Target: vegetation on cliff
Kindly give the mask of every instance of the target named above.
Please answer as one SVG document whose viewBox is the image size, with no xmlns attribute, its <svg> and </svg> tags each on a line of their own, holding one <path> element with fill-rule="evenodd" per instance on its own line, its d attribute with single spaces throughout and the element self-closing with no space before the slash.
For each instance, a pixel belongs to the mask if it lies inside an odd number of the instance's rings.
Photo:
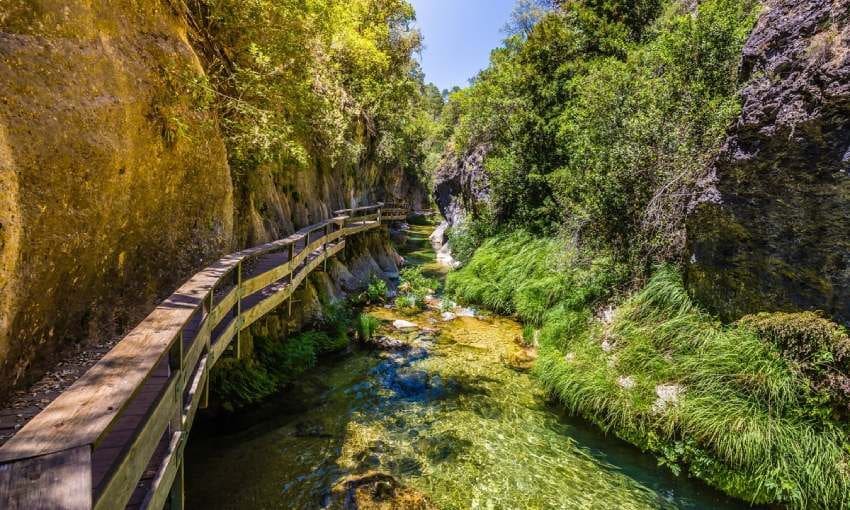
<svg viewBox="0 0 850 510">
<path fill-rule="evenodd" d="M 845 508 L 848 504 L 850 451 L 847 398 L 847 333 L 843 328 L 814 313 L 754 315 L 726 326 L 689 297 L 676 266 L 684 262 L 686 212 L 739 109 L 741 51 L 761 7 L 756 1 L 708 0 L 699 3 L 653 0 L 638 2 L 585 0 L 557 3 L 531 27 L 508 38 L 492 55 L 492 63 L 469 88 L 453 93 L 444 111 L 449 158 L 461 158 L 483 144 L 490 146 L 483 168 L 490 182 L 489 201 L 469 208 L 467 221 L 448 235 L 465 267 L 449 275 L 446 290 L 457 299 L 518 316 L 527 324 L 527 342 L 539 344 L 540 357 L 535 371 L 541 381 L 568 409 L 650 452 L 676 473 L 684 471 L 749 502 L 785 504 L 797 508 Z"/>
<path fill-rule="evenodd" d="M 221 111 L 233 169 L 239 179 L 247 179 L 258 166 L 271 164 L 279 168 L 308 170 L 319 150 L 336 166 L 355 166 L 367 156 L 367 150 L 375 150 L 374 156 L 385 165 L 398 165 L 408 172 L 419 173 L 424 156 L 420 149 L 430 127 L 422 75 L 411 55 L 420 47 L 420 35 L 411 25 L 415 12 L 405 0 L 305 1 L 201 1 L 191 3 L 198 36 L 205 41 L 211 83 L 198 83 L 198 94 Z"/>
<path fill-rule="evenodd" d="M 454 125 L 448 143 L 459 156 L 485 141 L 493 146 L 484 164 L 490 181 L 490 204 L 476 211 L 489 223 L 491 218 L 506 229 L 520 227 L 548 235 L 566 227 L 596 247 L 610 247 L 618 258 L 632 260 L 635 266 L 677 255 L 682 246 L 684 214 L 693 184 L 722 140 L 725 129 L 739 111 L 738 72 L 741 50 L 759 9 L 755 1 L 719 0 L 701 1 L 697 13 L 676 1 L 649 0 L 641 2 L 568 2 L 541 19 L 528 35 L 516 34 L 493 52 L 491 66 L 480 74 L 470 87 L 452 94 L 443 120 Z"/>
</svg>

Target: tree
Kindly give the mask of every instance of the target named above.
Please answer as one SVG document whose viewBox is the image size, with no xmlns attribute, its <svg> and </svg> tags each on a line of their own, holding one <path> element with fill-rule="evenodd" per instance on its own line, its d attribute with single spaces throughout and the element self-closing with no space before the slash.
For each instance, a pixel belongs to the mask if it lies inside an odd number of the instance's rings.
<svg viewBox="0 0 850 510">
<path fill-rule="evenodd" d="M 549 12 L 557 6 L 556 0 L 518 0 L 511 15 L 510 21 L 506 24 L 503 30 L 510 36 L 519 35 L 526 37 L 530 34 L 535 25 Z"/>
</svg>

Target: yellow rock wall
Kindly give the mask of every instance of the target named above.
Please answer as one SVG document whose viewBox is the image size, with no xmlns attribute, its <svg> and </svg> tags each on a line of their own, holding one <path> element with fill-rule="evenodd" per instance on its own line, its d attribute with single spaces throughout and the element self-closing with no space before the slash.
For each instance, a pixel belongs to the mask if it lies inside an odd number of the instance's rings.
<svg viewBox="0 0 850 510">
<path fill-rule="evenodd" d="M 0 395 L 38 373 L 39 366 L 76 342 L 96 339 L 130 327 L 185 276 L 233 246 L 233 194 L 225 150 L 214 115 L 193 103 L 192 80 L 204 71 L 188 40 L 185 25 L 165 0 L 107 1 L 0 0 L 0 292 Z"/>
</svg>

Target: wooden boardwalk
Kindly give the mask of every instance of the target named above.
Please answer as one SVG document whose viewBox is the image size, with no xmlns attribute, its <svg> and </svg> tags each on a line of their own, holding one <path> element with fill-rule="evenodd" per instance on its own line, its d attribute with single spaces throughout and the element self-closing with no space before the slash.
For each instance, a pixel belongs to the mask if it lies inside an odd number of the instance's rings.
<svg viewBox="0 0 850 510">
<path fill-rule="evenodd" d="M 378 205 L 335 211 L 336 217 L 304 229 L 287 238 L 229 255 L 189 279 L 88 371 L 0 448 L 0 509 L 101 509 L 182 507 L 183 452 L 197 409 L 207 405 L 210 368 L 223 356 L 241 357 L 240 332 L 288 300 L 307 275 L 344 248 L 346 237 L 380 227 L 384 222 L 405 220 L 408 211 L 403 206 Z"/>
</svg>

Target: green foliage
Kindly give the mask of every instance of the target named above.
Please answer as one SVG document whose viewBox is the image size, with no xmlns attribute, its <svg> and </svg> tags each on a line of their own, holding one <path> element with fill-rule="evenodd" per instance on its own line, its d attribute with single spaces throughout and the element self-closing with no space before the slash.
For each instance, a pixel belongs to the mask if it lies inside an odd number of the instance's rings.
<svg viewBox="0 0 850 510">
<path fill-rule="evenodd" d="M 331 341 L 329 345 L 335 345 L 335 348 L 320 349 L 320 353 L 343 349 L 348 344 L 348 333 L 354 321 L 354 314 L 349 304 L 343 301 L 337 301 L 324 306 L 319 320 L 313 323 L 314 328 L 326 333 Z M 328 343 L 322 343 L 323 346 L 328 346 Z"/>
<path fill-rule="evenodd" d="M 825 318 L 822 314 L 811 312 L 800 313 L 763 313 L 747 316 L 739 320 L 739 325 L 750 328 L 762 338 L 779 347 L 790 359 L 808 367 L 814 368 L 830 364 L 836 369 L 846 368 L 850 354 L 850 338 L 844 328 Z"/>
<path fill-rule="evenodd" d="M 578 0 L 560 3 L 561 7 L 545 16 L 525 35 L 512 36 L 492 54 L 490 67 L 482 72 L 469 88 L 453 93 L 443 111 L 444 122 L 452 123 L 448 144 L 458 156 L 485 142 L 492 148 L 484 164 L 489 175 L 493 214 L 491 224 L 551 234 L 563 229 L 579 234 L 583 243 L 629 261 L 637 272 L 679 255 L 684 244 L 684 214 L 697 180 L 719 146 L 727 126 L 738 114 L 739 65 L 742 46 L 753 24 L 759 3 L 749 0 L 707 0 L 700 2 L 695 15 L 671 0 Z M 480 241 L 474 232 L 457 236 L 463 261 Z"/>
<path fill-rule="evenodd" d="M 476 249 L 488 238 L 496 235 L 492 218 L 487 212 L 474 218 L 469 218 L 464 222 L 448 229 L 447 234 L 448 242 L 451 247 L 453 258 L 462 264 L 466 264 L 472 257 Z"/>
<path fill-rule="evenodd" d="M 251 360 L 237 360 L 232 358 L 220 360 L 211 373 L 211 385 L 215 394 L 225 409 L 232 412 L 237 408 L 260 401 L 275 392 L 277 388 L 277 383 L 264 368 Z"/>
<path fill-rule="evenodd" d="M 357 319 L 356 326 L 358 337 L 361 341 L 368 341 L 372 339 L 379 328 L 382 322 L 376 317 L 366 314 L 360 314 Z"/>
<path fill-rule="evenodd" d="M 433 95 L 426 87 L 414 55 L 421 46 L 421 35 L 413 28 L 414 10 L 406 0 L 201 0 L 188 3 L 193 28 L 198 34 L 210 81 L 197 83 L 198 95 L 206 98 L 219 113 L 236 182 L 249 185 L 252 175 L 263 167 L 282 173 L 310 169 L 322 159 L 333 165 L 355 166 L 369 150 L 382 167 L 398 169 L 421 178 L 427 142 L 435 125 Z"/>
<path fill-rule="evenodd" d="M 623 281 L 625 273 L 623 266 L 614 262 L 610 257 L 600 256 L 584 261 L 562 241 L 557 239 L 540 239 L 523 232 L 515 233 L 491 239 L 484 243 L 465 267 L 448 275 L 446 286 L 447 293 L 464 303 L 478 303 L 502 314 L 516 314 L 524 321 L 537 326 L 543 325 L 546 315 L 559 312 L 559 305 L 577 309 L 591 304 L 611 295 L 612 290 Z"/>
<path fill-rule="evenodd" d="M 320 356 L 345 349 L 349 343 L 348 333 L 353 323 L 353 314 L 349 306 L 343 302 L 329 304 L 324 307 L 320 318 L 312 324 L 314 330 L 306 331 L 289 338 L 275 337 L 263 335 L 253 337 L 253 356 L 242 360 L 222 360 L 212 372 L 212 380 L 213 390 L 223 403 L 226 409 L 231 410 L 258 402 L 272 395 L 303 372 L 315 366 Z"/>
<path fill-rule="evenodd" d="M 847 424 L 819 411 L 821 402 L 807 379 L 775 344 L 760 339 L 749 326 L 723 326 L 691 301 L 676 271 L 662 267 L 641 291 L 624 303 L 610 319 L 593 321 L 563 311 L 549 331 L 541 334 L 541 355 L 535 370 L 541 381 L 572 411 L 654 453 L 675 472 L 684 469 L 731 494 L 756 503 L 780 503 L 799 508 L 841 508 L 846 506 L 850 483 Z M 835 331 L 821 323 L 819 333 Z"/>
<path fill-rule="evenodd" d="M 362 300 L 371 304 L 383 303 L 386 299 L 388 291 L 388 287 L 386 282 L 375 274 L 371 274 L 367 288 L 361 296 Z"/>
<path fill-rule="evenodd" d="M 847 420 L 850 413 L 850 337 L 844 328 L 814 312 L 802 312 L 800 313 L 763 313 L 744 317 L 737 322 L 740 326 L 752 330 L 764 341 L 779 348 L 784 358 L 806 376 L 816 393 L 809 397 L 813 405 L 820 404 L 820 412 L 814 413 L 828 416 L 835 413 Z"/>
<path fill-rule="evenodd" d="M 395 302 L 396 307 L 401 310 L 408 313 L 414 313 L 418 311 L 424 310 L 426 306 L 425 299 L 428 295 L 435 293 L 439 286 L 439 282 L 424 275 L 420 266 L 410 266 L 402 269 L 400 273 L 401 281 L 398 290 L 399 294 Z"/>
</svg>

